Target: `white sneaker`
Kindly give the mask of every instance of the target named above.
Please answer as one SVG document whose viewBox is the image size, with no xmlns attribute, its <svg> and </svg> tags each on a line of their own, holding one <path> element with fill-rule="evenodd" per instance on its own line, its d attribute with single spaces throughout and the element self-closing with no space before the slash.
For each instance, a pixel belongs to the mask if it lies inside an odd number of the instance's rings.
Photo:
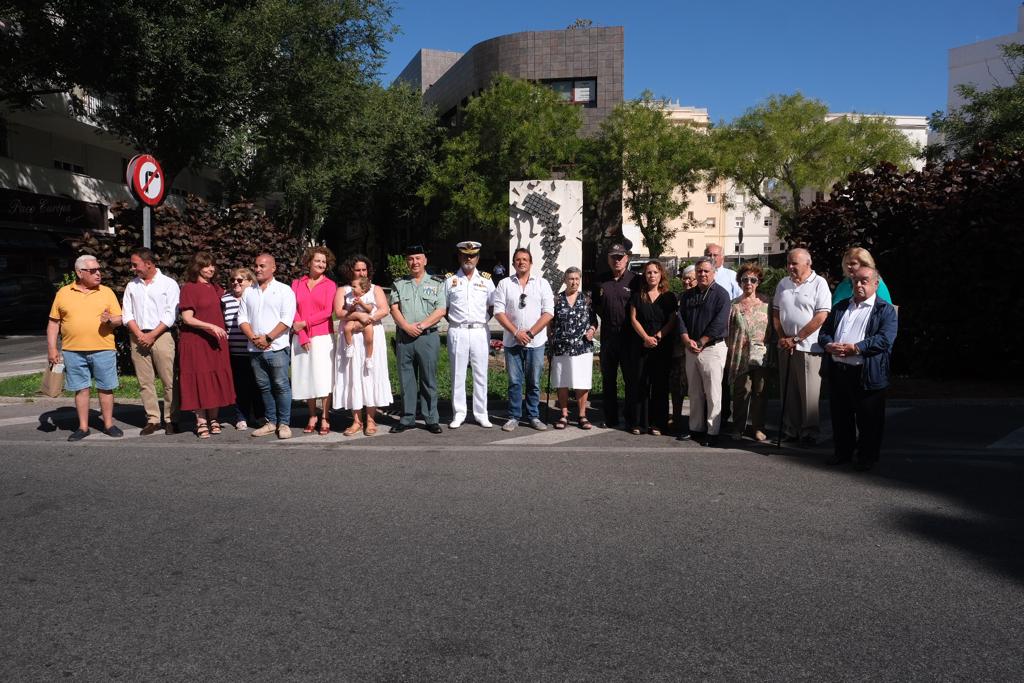
<svg viewBox="0 0 1024 683">
<path fill-rule="evenodd" d="M 487 419 L 477 419 L 477 422 L 480 427 L 489 429 L 493 427 L 493 424 Z"/>
<path fill-rule="evenodd" d="M 502 431 L 509 432 L 513 431 L 518 427 L 519 421 L 513 418 L 507 421 L 502 427 Z"/>
<path fill-rule="evenodd" d="M 457 429 L 462 426 L 465 419 L 465 416 L 456 415 L 453 420 L 449 424 L 449 429 Z"/>
<path fill-rule="evenodd" d="M 372 358 L 366 358 L 364 365 L 366 371 L 372 371 L 374 366 Z"/>
<path fill-rule="evenodd" d="M 243 420 L 239 420 L 235 425 L 235 429 L 239 431 L 244 431 L 248 429 L 247 421 Z"/>
<path fill-rule="evenodd" d="M 545 431 L 549 428 L 543 421 L 538 418 L 533 418 L 530 420 L 530 424 L 536 431 Z"/>
<path fill-rule="evenodd" d="M 273 423 L 268 422 L 260 427 L 254 430 L 251 434 L 252 437 L 260 437 L 268 435 L 273 434 L 277 431 L 277 425 Z"/>
<path fill-rule="evenodd" d="M 350 358 L 355 355 L 355 349 L 354 345 L 347 345 L 344 350 L 345 357 Z"/>
</svg>

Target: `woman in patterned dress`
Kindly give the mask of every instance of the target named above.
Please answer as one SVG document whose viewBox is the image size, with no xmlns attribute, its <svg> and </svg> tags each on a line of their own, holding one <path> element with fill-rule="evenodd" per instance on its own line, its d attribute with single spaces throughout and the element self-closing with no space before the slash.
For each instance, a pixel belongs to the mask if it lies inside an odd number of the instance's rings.
<svg viewBox="0 0 1024 683">
<path fill-rule="evenodd" d="M 727 342 L 729 352 L 726 371 L 732 391 L 733 406 L 732 410 L 733 438 L 740 439 L 745 432 L 749 405 L 752 436 L 758 441 L 765 441 L 767 437 L 765 433 L 766 372 L 767 350 L 766 339 L 770 317 L 768 300 L 756 292 L 763 272 L 754 261 L 740 265 L 737 275 L 743 294 L 732 302 Z"/>
<path fill-rule="evenodd" d="M 575 389 L 578 408 L 578 427 L 587 431 L 593 427 L 586 415 L 587 403 L 592 383 L 593 361 L 593 339 L 597 329 L 597 318 L 588 295 L 581 291 L 581 270 L 574 266 L 566 270 L 564 277 L 565 289 L 555 297 L 554 317 L 549 324 L 553 357 L 551 371 L 552 381 L 558 392 L 558 403 L 562 415 L 554 425 L 555 429 L 564 429 L 568 423 L 569 403 L 569 389 Z"/>
</svg>

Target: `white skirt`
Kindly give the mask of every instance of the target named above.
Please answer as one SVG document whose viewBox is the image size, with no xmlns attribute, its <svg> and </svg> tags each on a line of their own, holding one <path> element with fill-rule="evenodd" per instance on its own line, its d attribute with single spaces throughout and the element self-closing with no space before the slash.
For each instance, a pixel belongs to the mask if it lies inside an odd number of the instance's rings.
<svg viewBox="0 0 1024 683">
<path fill-rule="evenodd" d="M 369 370 L 365 369 L 366 352 L 363 334 L 356 334 L 353 338 L 354 356 L 346 357 L 344 347 L 344 337 L 339 333 L 339 346 L 336 356 L 336 372 L 333 405 L 334 409 L 343 409 L 358 410 L 366 406 L 382 408 L 390 406 L 393 401 L 389 377 L 387 349 L 387 342 L 383 325 L 378 323 L 374 327 L 373 348 L 373 367 Z"/>
<path fill-rule="evenodd" d="M 298 335 L 292 336 L 291 376 L 292 396 L 295 401 L 325 397 L 332 393 L 334 378 L 334 361 L 335 351 L 333 335 L 325 334 L 312 337 L 310 351 L 304 350 L 298 340 Z"/>
<path fill-rule="evenodd" d="M 561 355 L 553 357 L 552 368 L 552 388 L 567 388 L 585 390 L 590 390 L 592 386 L 593 362 L 593 353 L 586 353 L 576 356 Z"/>
</svg>

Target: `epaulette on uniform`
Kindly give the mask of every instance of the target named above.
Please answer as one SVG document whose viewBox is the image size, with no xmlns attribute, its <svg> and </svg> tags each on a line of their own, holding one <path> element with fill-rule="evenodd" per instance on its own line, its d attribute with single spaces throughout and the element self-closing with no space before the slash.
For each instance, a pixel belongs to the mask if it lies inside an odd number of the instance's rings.
<svg viewBox="0 0 1024 683">
<path fill-rule="evenodd" d="M 481 276 L 486 279 L 490 280 L 492 277 L 490 273 L 483 271 L 478 271 Z"/>
<path fill-rule="evenodd" d="M 446 272 L 442 279 L 442 281 L 455 276 L 456 275 L 452 272 Z"/>
<path fill-rule="evenodd" d="M 447 276 L 435 275 L 430 276 L 433 280 L 437 282 L 442 283 L 444 282 Z"/>
</svg>

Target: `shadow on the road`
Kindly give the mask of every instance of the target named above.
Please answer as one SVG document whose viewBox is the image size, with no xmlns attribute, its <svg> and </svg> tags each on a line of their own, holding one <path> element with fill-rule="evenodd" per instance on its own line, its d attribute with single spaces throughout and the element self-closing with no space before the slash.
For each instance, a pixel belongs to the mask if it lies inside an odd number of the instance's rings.
<svg viewBox="0 0 1024 683">
<path fill-rule="evenodd" d="M 63 406 L 44 412 L 38 416 L 39 424 L 36 431 L 51 433 L 59 430 L 71 432 L 77 428 L 78 424 L 77 412 L 74 406 Z M 115 404 L 114 411 L 114 418 L 117 422 L 139 427 L 146 425 L 146 416 L 142 406 Z M 92 427 L 102 428 L 102 419 L 98 409 L 91 407 L 89 413 L 89 422 Z"/>
</svg>

